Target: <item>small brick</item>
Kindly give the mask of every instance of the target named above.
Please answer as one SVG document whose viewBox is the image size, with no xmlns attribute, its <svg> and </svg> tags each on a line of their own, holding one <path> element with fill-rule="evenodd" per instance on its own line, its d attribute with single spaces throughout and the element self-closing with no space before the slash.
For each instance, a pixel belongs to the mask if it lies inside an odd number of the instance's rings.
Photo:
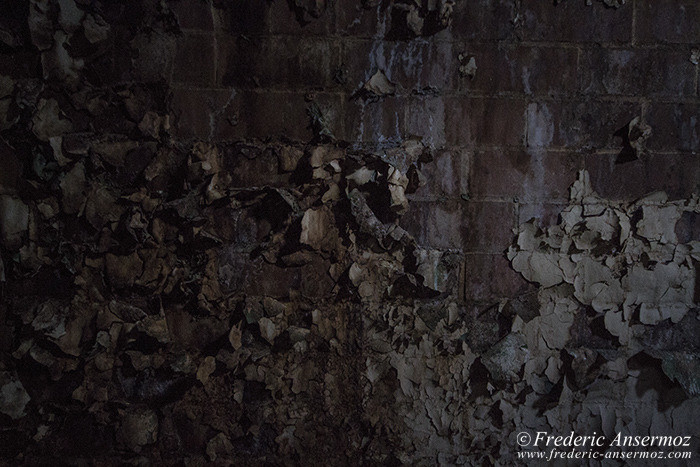
<svg viewBox="0 0 700 467">
<path fill-rule="evenodd" d="M 598 48 L 584 52 L 581 61 L 581 91 L 587 94 L 634 95 L 691 96 L 695 94 L 694 84 L 695 74 L 695 66 L 689 61 L 689 51 L 677 52 L 653 49 L 604 49 Z"/>
<path fill-rule="evenodd" d="M 499 151 L 478 151 L 474 156 L 470 179 L 470 195 L 474 198 L 516 198 L 521 201 L 568 200 L 568 187 L 576 180 L 577 172 L 583 165 L 583 159 L 575 153 L 546 151 L 539 149 Z"/>
<path fill-rule="evenodd" d="M 636 103 L 616 101 L 588 101 L 546 102 L 533 103 L 528 106 L 528 146 L 556 147 L 579 150 L 588 150 L 602 148 L 621 148 L 621 139 L 612 135 L 636 116 L 641 115 L 641 105 Z"/>
<path fill-rule="evenodd" d="M 169 3 L 168 6 L 175 14 L 178 19 L 179 24 L 182 29 L 213 30 L 213 21 L 211 0 L 178 0 Z"/>
<path fill-rule="evenodd" d="M 459 196 L 468 192 L 468 185 L 470 158 L 471 156 L 468 150 L 460 149 L 453 150 L 444 150 L 437 152 L 432 162 L 423 165 L 421 170 L 426 179 L 426 185 L 420 188 L 416 191 L 415 196 L 419 198 L 432 198 L 443 197 L 458 198 Z"/>
<path fill-rule="evenodd" d="M 445 123 L 444 102 L 443 97 L 419 96 L 421 97 L 411 97 L 406 120 L 406 133 L 409 135 L 421 136 L 423 144 L 435 148 L 443 147 L 446 143 L 445 134 Z"/>
<path fill-rule="evenodd" d="M 532 219 L 536 219 L 541 227 L 557 225 L 559 222 L 559 216 L 564 208 L 565 204 L 556 204 L 544 202 L 538 203 L 530 203 L 518 205 L 518 224 L 522 224 Z"/>
<path fill-rule="evenodd" d="M 637 9 L 636 26 L 636 37 L 639 42 L 646 43 L 674 43 L 697 44 L 700 40 L 700 3 L 696 0 L 639 0 L 634 3 Z"/>
<path fill-rule="evenodd" d="M 239 0 L 232 2 L 229 0 L 213 0 L 215 19 L 214 17 L 215 28 L 238 35 L 253 36 L 257 36 L 269 33 L 269 2 L 257 0 Z M 285 2 L 274 2 L 277 3 L 287 3 Z"/>
<path fill-rule="evenodd" d="M 415 201 L 409 204 L 409 209 L 401 219 L 401 226 L 414 236 L 419 246 L 438 249 L 458 249 L 462 247 L 463 239 L 461 203 L 457 201 L 439 202 L 429 202 Z"/>
<path fill-rule="evenodd" d="M 397 142 L 401 141 L 405 134 L 405 120 L 407 99 L 399 97 L 388 97 L 376 102 L 364 100 L 360 98 L 352 99 L 346 102 L 345 123 L 345 140 L 356 142 L 366 142 L 371 143 L 392 141 Z"/>
<path fill-rule="evenodd" d="M 522 145 L 525 131 L 525 101 L 513 99 L 453 97 L 445 99 L 445 114 L 446 140 L 448 144 L 453 145 L 477 146 L 482 145 Z"/>
<path fill-rule="evenodd" d="M 647 120 L 652 129 L 652 135 L 647 141 L 647 146 L 652 149 L 687 151 L 696 152 L 700 151 L 700 105 L 692 103 L 679 103 L 669 104 L 651 103 Z"/>
<path fill-rule="evenodd" d="M 335 12 L 332 3 L 327 1 L 325 9 L 321 10 L 318 18 L 305 14 L 300 21 L 296 11 L 290 9 L 290 2 L 284 1 L 275 1 L 271 2 L 260 2 L 269 4 L 268 17 L 270 33 L 275 34 L 282 34 L 298 36 L 327 35 L 335 29 Z"/>
<path fill-rule="evenodd" d="M 646 169 L 646 177 L 650 186 L 654 191 L 659 190 L 665 191 L 671 199 L 685 199 L 689 198 L 694 194 L 700 194 L 700 165 L 697 154 L 682 153 L 684 154 L 651 154 L 647 160 Z"/>
<path fill-rule="evenodd" d="M 515 32 L 514 20 L 517 14 L 515 2 L 507 0 L 471 0 L 473 1 L 456 2 L 453 12 L 452 23 L 450 29 L 454 38 L 468 40 L 506 40 L 514 37 Z"/>
<path fill-rule="evenodd" d="M 374 74 L 379 70 L 383 71 L 389 80 L 398 86 L 400 92 L 420 91 L 426 89 L 449 90 L 455 88 L 458 69 L 457 58 L 451 43 L 431 41 L 412 41 L 408 42 L 363 40 L 345 43 L 344 65 L 347 70 L 347 89 L 352 92 L 358 89 Z"/>
<path fill-rule="evenodd" d="M 519 295 L 528 290 L 529 285 L 517 272 L 512 269 L 508 260 L 502 254 L 489 254 L 478 253 L 465 255 L 464 294 L 466 301 L 497 301 L 501 298 L 511 298 Z"/>
<path fill-rule="evenodd" d="M 211 135 L 210 118 L 211 113 L 217 111 L 227 102 L 231 95 L 231 91 L 225 90 L 198 90 L 174 88 L 172 92 L 171 116 L 176 136 L 183 138 L 209 139 Z"/>
<path fill-rule="evenodd" d="M 292 45 L 287 39 L 275 38 L 232 38 L 228 36 L 220 36 L 216 39 L 219 46 L 218 73 L 217 83 L 223 86 L 248 87 L 273 87 L 295 89 L 302 87 L 323 87 L 327 89 L 338 85 L 333 80 L 334 74 L 340 67 L 340 47 L 336 42 L 325 39 L 296 39 Z"/>
<path fill-rule="evenodd" d="M 186 35 L 178 40 L 174 64 L 173 77 L 173 82 L 178 83 L 202 86 L 212 86 L 215 80 L 215 58 L 214 37 L 207 34 L 193 34 Z"/>
<path fill-rule="evenodd" d="M 283 137 L 293 140 L 307 142 L 313 138 L 313 133 L 310 127 L 310 118 L 307 111 L 310 103 L 306 101 L 304 93 L 289 92 L 249 91 L 242 91 L 235 95 L 234 103 L 226 108 L 217 119 L 215 136 L 217 140 L 224 140 L 229 141 L 248 138 L 266 139 Z M 315 95 L 315 100 L 323 113 L 330 130 L 335 136 L 342 135 L 341 102 L 338 95 L 319 93 Z"/>
<path fill-rule="evenodd" d="M 503 253 L 510 244 L 514 235 L 512 231 L 516 223 L 514 204 L 509 202 L 471 201 L 463 204 L 462 209 L 463 219 L 461 225 L 464 251 L 488 253 Z"/>
<path fill-rule="evenodd" d="M 221 148 L 224 164 L 224 169 L 231 178 L 231 187 L 242 188 L 269 186 L 275 186 L 279 187 L 289 185 L 289 174 L 282 173 L 279 168 L 277 153 L 271 149 L 262 149 L 258 147 L 241 144 L 229 144 Z"/>
<path fill-rule="evenodd" d="M 465 57 L 473 56 L 477 67 L 475 77 L 461 77 L 461 90 L 481 92 L 492 94 L 502 92 L 514 92 L 532 95 L 554 95 L 571 94 L 576 92 L 577 52 L 574 48 L 534 47 L 518 46 L 499 44 L 466 44 L 459 46 Z"/>
<path fill-rule="evenodd" d="M 524 39 L 536 41 L 565 41 L 588 42 L 626 42 L 631 39 L 633 8 L 631 2 L 617 9 L 607 8 L 600 2 L 594 2 L 591 6 L 582 1 L 565 1 L 556 5 L 548 1 L 534 1 L 530 2 L 522 2 L 522 33 Z"/>
<path fill-rule="evenodd" d="M 616 155 L 605 155 L 593 154 L 586 157 L 586 167 L 590 174 L 592 186 L 597 193 L 607 198 L 625 200 L 634 200 L 654 191 L 664 191 L 673 199 L 687 198 L 700 191 L 700 166 L 697 162 L 697 156 L 690 154 L 650 154 L 642 155 L 638 160 L 623 164 L 615 164 Z"/>
<path fill-rule="evenodd" d="M 374 8 L 364 8 L 361 2 L 343 1 L 335 2 L 336 7 L 336 29 L 339 34 L 350 37 L 362 38 L 375 37 L 379 33 L 379 29 L 388 30 L 389 26 L 389 14 L 386 6 L 381 2 Z"/>
</svg>

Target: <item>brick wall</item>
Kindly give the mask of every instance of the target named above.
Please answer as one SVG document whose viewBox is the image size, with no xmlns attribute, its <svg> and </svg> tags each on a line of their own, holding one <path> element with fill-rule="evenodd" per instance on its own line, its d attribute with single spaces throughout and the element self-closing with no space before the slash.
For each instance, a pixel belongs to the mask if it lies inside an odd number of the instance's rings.
<svg viewBox="0 0 700 467">
<path fill-rule="evenodd" d="M 697 455 L 700 258 L 698 250 L 700 3 L 696 0 L 357 0 L 19 0 L 0 2 L 0 458 L 6 464 L 156 464 L 509 465 L 521 462 L 518 433 L 581 434 L 690 435 Z M 659 196 L 631 202 L 653 190 L 665 190 L 672 201 Z"/>
<path fill-rule="evenodd" d="M 559 3 L 500 0 L 456 2 L 451 25 L 433 36 L 387 41 L 392 12 L 382 4 L 364 9 L 360 2 L 330 1 L 317 18 L 309 16 L 302 27 L 285 1 L 265 2 L 252 0 L 233 2 L 172 2 L 184 32 L 177 40 L 172 76 L 173 108 L 178 136 L 216 141 L 281 138 L 307 143 L 313 136 L 306 111 L 310 99 L 319 104 L 335 137 L 356 147 L 377 149 L 415 135 L 435 149 L 436 165 L 428 168 L 428 185 L 416 192 L 402 225 L 425 246 L 456 251 L 465 256 L 471 277 L 468 296 L 483 301 L 518 293 L 525 284 L 512 272 L 502 254 L 511 240 L 511 228 L 533 217 L 545 224 L 554 222 L 579 169 L 589 170 L 594 188 L 605 197 L 629 201 L 654 190 L 665 190 L 673 198 L 686 198 L 698 191 L 700 134 L 697 58 L 691 58 L 700 45 L 700 4 L 694 1 L 630 1 L 618 8 L 572 0 Z M 652 134 L 637 161 L 615 165 L 623 140 L 613 135 L 637 115 L 652 127 Z M 379 69 L 397 86 L 396 94 L 371 103 L 353 96 Z M 477 67 L 474 77 L 460 75 L 460 66 L 473 56 Z M 494 282 L 483 270 L 501 278 Z"/>
</svg>

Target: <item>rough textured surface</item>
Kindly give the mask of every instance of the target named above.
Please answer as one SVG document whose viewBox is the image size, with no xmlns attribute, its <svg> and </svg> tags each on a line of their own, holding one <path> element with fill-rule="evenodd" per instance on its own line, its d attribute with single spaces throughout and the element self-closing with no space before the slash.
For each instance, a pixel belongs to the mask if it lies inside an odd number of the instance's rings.
<svg viewBox="0 0 700 467">
<path fill-rule="evenodd" d="M 340 464 L 512 464 L 517 461 L 519 432 L 681 435 L 690 436 L 697 457 L 700 226 L 699 5 L 696 0 L 433 1 L 225 0 L 22 0 L 0 3 L 0 457 L 8 464 L 102 463 Z"/>
</svg>

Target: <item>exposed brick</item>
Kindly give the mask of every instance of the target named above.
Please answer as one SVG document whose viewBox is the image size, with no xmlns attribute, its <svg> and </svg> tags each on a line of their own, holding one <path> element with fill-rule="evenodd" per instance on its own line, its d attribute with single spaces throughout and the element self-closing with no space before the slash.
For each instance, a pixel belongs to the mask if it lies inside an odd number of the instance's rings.
<svg viewBox="0 0 700 467">
<path fill-rule="evenodd" d="M 452 43 L 429 41 L 412 41 L 408 42 L 376 41 L 363 40 L 346 42 L 345 49 L 344 66 L 347 70 L 347 85 L 349 90 L 353 91 L 358 89 L 375 73 L 379 70 L 383 71 L 391 82 L 399 86 L 400 91 L 422 90 L 426 89 L 447 90 L 455 88 L 458 69 L 458 63 Z"/>
<path fill-rule="evenodd" d="M 611 49 L 597 48 L 583 52 L 581 62 L 581 90 L 584 93 L 616 95 L 653 95 L 676 96 L 691 96 L 695 94 L 695 66 L 689 61 L 689 51 L 677 52 L 654 49 Z"/>
<path fill-rule="evenodd" d="M 470 196 L 474 198 L 494 197 L 499 198 L 516 198 L 522 201 L 566 200 L 568 196 L 568 188 L 576 179 L 577 172 L 583 165 L 583 160 L 578 154 L 567 152 L 555 152 L 538 149 L 502 151 L 499 150 L 479 151 L 474 155 L 470 179 Z"/>
<path fill-rule="evenodd" d="M 468 183 L 470 160 L 471 155 L 468 150 L 460 149 L 438 151 L 432 162 L 424 165 L 421 170 L 426 179 L 426 185 L 417 190 L 415 196 L 419 198 L 434 197 L 443 197 L 458 198 L 460 195 L 468 193 Z"/>
<path fill-rule="evenodd" d="M 416 240 L 419 246 L 440 249 L 461 249 L 463 241 L 461 202 L 457 201 L 439 202 L 427 202 L 415 201 L 410 204 L 407 212 L 401 219 L 401 224 Z"/>
<path fill-rule="evenodd" d="M 318 18 L 314 18 L 306 14 L 300 22 L 294 10 L 290 9 L 290 2 L 284 1 L 274 1 L 269 3 L 268 17 L 270 32 L 273 34 L 287 34 L 296 36 L 313 35 L 322 35 L 327 34 L 333 31 L 335 27 L 335 13 L 332 2 L 325 2 L 327 6 L 320 14 Z"/>
<path fill-rule="evenodd" d="M 211 0 L 178 0 L 169 3 L 168 6 L 177 16 L 180 27 L 184 29 L 213 30 L 213 22 Z"/>
<path fill-rule="evenodd" d="M 214 12 L 215 16 L 215 26 L 219 29 L 239 35 L 252 36 L 256 36 L 265 34 L 269 32 L 269 14 L 270 2 L 257 0 L 239 0 L 232 2 L 229 0 L 213 0 L 215 8 Z M 277 3 L 287 3 L 285 2 L 274 2 Z"/>
<path fill-rule="evenodd" d="M 366 101 L 360 98 L 352 99 L 346 102 L 345 123 L 345 139 L 351 141 L 377 143 L 375 142 L 400 141 L 405 135 L 405 119 L 407 99 L 399 97 L 388 97 L 380 101 Z"/>
<path fill-rule="evenodd" d="M 406 134 L 411 135 L 420 136 L 424 144 L 436 148 L 445 146 L 445 122 L 444 101 L 443 97 L 423 96 L 411 97 L 406 120 Z"/>
<path fill-rule="evenodd" d="M 586 5 L 585 1 L 566 1 L 555 5 L 549 1 L 528 1 L 522 3 L 522 34 L 524 39 L 538 41 L 614 42 L 628 42 L 631 38 L 633 10 L 631 2 L 617 9 L 607 8 L 600 2 L 595 2 L 591 5 Z"/>
<path fill-rule="evenodd" d="M 279 168 L 277 153 L 269 147 L 264 149 L 243 144 L 231 144 L 225 146 L 222 150 L 225 171 L 231 178 L 231 187 L 242 188 L 266 186 L 284 186 L 289 184 L 289 173 L 283 173 Z"/>
<path fill-rule="evenodd" d="M 654 191 L 659 190 L 663 190 L 673 199 L 689 198 L 694 194 L 700 194 L 700 165 L 697 154 L 651 154 L 647 161 L 646 176 L 649 182 L 650 186 Z"/>
<path fill-rule="evenodd" d="M 700 174 L 700 167 L 697 163 L 697 156 L 689 154 L 678 154 L 674 155 L 662 154 L 643 155 L 639 160 L 623 164 L 615 164 L 616 155 L 598 155 L 594 154 L 586 157 L 586 167 L 590 174 L 592 186 L 596 192 L 605 197 L 614 199 L 633 200 L 655 191 L 665 191 L 672 199 L 685 198 L 699 192 Z"/>
<path fill-rule="evenodd" d="M 231 140 L 251 138 L 263 139 L 284 137 L 293 140 L 307 142 L 313 138 L 313 133 L 310 127 L 310 118 L 307 111 L 310 105 L 304 93 L 289 92 L 249 91 L 244 91 L 236 94 L 233 104 L 226 107 L 216 121 L 216 131 L 215 136 L 217 140 Z M 315 100 L 323 113 L 331 131 L 337 136 L 342 133 L 342 121 L 340 116 L 341 102 L 339 97 L 333 94 L 319 93 L 315 95 Z"/>
<path fill-rule="evenodd" d="M 146 82 L 157 82 L 168 81 L 177 63 L 178 50 L 177 46 L 178 42 L 173 35 L 157 34 L 148 34 L 142 33 L 126 43 L 118 41 L 112 50 L 114 65 L 113 69 L 119 80 L 138 80 Z M 132 47 L 138 51 L 135 57 L 124 53 L 124 48 Z M 210 70 L 213 59 L 207 66 Z"/>
<path fill-rule="evenodd" d="M 214 36 L 207 34 L 188 34 L 178 39 L 175 57 L 173 73 L 173 82 L 201 86 L 210 86 L 214 84 L 215 78 L 215 59 Z"/>
<path fill-rule="evenodd" d="M 700 3 L 696 0 L 639 0 L 634 3 L 637 10 L 636 17 L 636 39 L 643 43 L 656 43 L 660 42 L 696 44 L 700 42 Z"/>
<path fill-rule="evenodd" d="M 222 107 L 227 102 L 231 95 L 231 91 L 225 90 L 205 90 L 173 88 L 172 95 L 171 113 L 173 117 L 173 124 L 176 136 L 183 138 L 190 138 L 209 139 L 211 134 L 210 115 Z"/>
<path fill-rule="evenodd" d="M 621 139 L 613 136 L 616 131 L 623 127 L 636 116 L 641 115 L 641 105 L 633 102 L 585 100 L 585 101 L 551 102 L 532 103 L 528 107 L 528 145 L 533 146 L 558 147 L 581 150 L 588 150 L 600 148 L 621 148 Z"/>
<path fill-rule="evenodd" d="M 382 31 L 388 30 L 390 26 L 390 15 L 387 7 L 381 2 L 374 8 L 364 8 L 362 2 L 344 1 L 334 2 L 336 6 L 336 28 L 338 33 L 345 36 L 360 37 L 373 37 Z"/>
<path fill-rule="evenodd" d="M 496 301 L 501 298 L 511 298 L 521 294 L 528 289 L 528 284 L 518 273 L 511 268 L 507 259 L 501 254 L 489 254 L 478 253 L 474 254 L 466 254 L 465 259 L 464 296 L 467 301 Z"/>
<path fill-rule="evenodd" d="M 469 251 L 491 253 L 502 253 L 510 244 L 514 235 L 512 231 L 516 222 L 514 204 L 509 202 L 472 201 L 462 204 L 463 221 L 461 225 L 464 242 L 464 251 Z"/>
<path fill-rule="evenodd" d="M 518 206 L 518 225 L 527 222 L 532 219 L 536 219 L 541 227 L 556 225 L 559 221 L 559 215 L 566 205 L 546 202 L 542 202 L 538 203 L 532 203 L 522 204 Z"/>
<path fill-rule="evenodd" d="M 519 145 L 523 142 L 525 130 L 525 113 L 526 101 L 514 99 L 491 98 L 445 97 L 445 112 L 446 140 L 448 144 L 473 146 L 477 145 Z"/>
<path fill-rule="evenodd" d="M 696 152 L 700 151 L 700 105 L 693 103 L 681 103 L 671 104 L 651 103 L 647 120 L 652 128 L 652 134 L 647 143 L 648 147 L 655 149 L 689 151 Z"/>
<path fill-rule="evenodd" d="M 282 38 L 252 38 L 221 36 L 217 39 L 219 46 L 218 75 L 217 81 L 220 85 L 240 87 L 273 87 L 296 89 L 300 87 L 322 87 L 329 88 L 335 85 L 333 78 L 335 73 L 340 67 L 340 46 L 331 39 L 305 39 L 295 40 L 293 44 Z"/>
<path fill-rule="evenodd" d="M 515 2 L 507 0 L 470 0 L 472 1 L 456 2 L 453 13 L 452 24 L 450 30 L 455 38 L 469 40 L 505 40 L 513 37 L 515 33 L 514 20 L 517 14 Z"/>
<path fill-rule="evenodd" d="M 466 58 L 473 55 L 477 68 L 474 78 L 465 77 L 461 79 L 461 89 L 486 93 L 513 92 L 534 95 L 544 94 L 551 95 L 570 94 L 576 92 L 577 58 L 577 50 L 572 48 L 538 47 L 528 47 L 519 45 L 499 44 L 466 44 L 458 46 Z"/>
</svg>

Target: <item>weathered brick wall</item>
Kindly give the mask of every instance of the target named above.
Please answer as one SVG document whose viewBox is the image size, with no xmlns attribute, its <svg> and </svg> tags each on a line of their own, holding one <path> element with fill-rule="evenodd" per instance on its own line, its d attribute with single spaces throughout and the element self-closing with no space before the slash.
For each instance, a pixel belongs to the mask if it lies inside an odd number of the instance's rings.
<svg viewBox="0 0 700 467">
<path fill-rule="evenodd" d="M 0 4 L 0 458 L 9 463 L 104 462 L 221 464 L 509 464 L 517 462 L 518 432 L 632 434 L 692 435 L 697 455 L 698 355 L 700 124 L 700 4 L 695 0 L 468 0 L 425 2 L 377 0 L 138 0 L 25 0 Z"/>
<path fill-rule="evenodd" d="M 601 2 L 567 1 L 562 2 L 494 1 L 456 2 L 450 26 L 434 35 L 406 40 L 391 40 L 391 8 L 384 2 L 323 1 L 317 19 L 307 13 L 302 27 L 285 2 L 193 2 L 174 2 L 184 33 L 177 40 L 172 77 L 174 122 L 179 137 L 219 141 L 278 138 L 307 142 L 313 138 L 306 112 L 309 97 L 322 108 L 334 137 L 357 147 L 380 148 L 416 135 L 436 150 L 436 163 L 426 169 L 427 185 L 416 192 L 402 225 L 427 247 L 457 251 L 467 256 L 467 296 L 477 301 L 516 296 L 525 285 L 503 257 L 514 227 L 534 216 L 549 225 L 568 199 L 568 188 L 581 168 L 589 171 L 595 191 L 612 199 L 629 200 L 663 189 L 673 198 L 686 198 L 697 192 L 700 175 L 697 152 L 700 147 L 697 50 L 700 45 L 700 7 L 695 1 L 631 1 L 612 9 Z M 638 115 L 653 128 L 643 155 L 629 164 L 614 164 L 623 142 L 615 133 Z M 380 69 L 397 87 L 395 94 L 375 102 L 353 97 L 366 81 Z M 462 76 L 459 69 L 473 56 L 477 67 L 474 77 Z"/>
</svg>

